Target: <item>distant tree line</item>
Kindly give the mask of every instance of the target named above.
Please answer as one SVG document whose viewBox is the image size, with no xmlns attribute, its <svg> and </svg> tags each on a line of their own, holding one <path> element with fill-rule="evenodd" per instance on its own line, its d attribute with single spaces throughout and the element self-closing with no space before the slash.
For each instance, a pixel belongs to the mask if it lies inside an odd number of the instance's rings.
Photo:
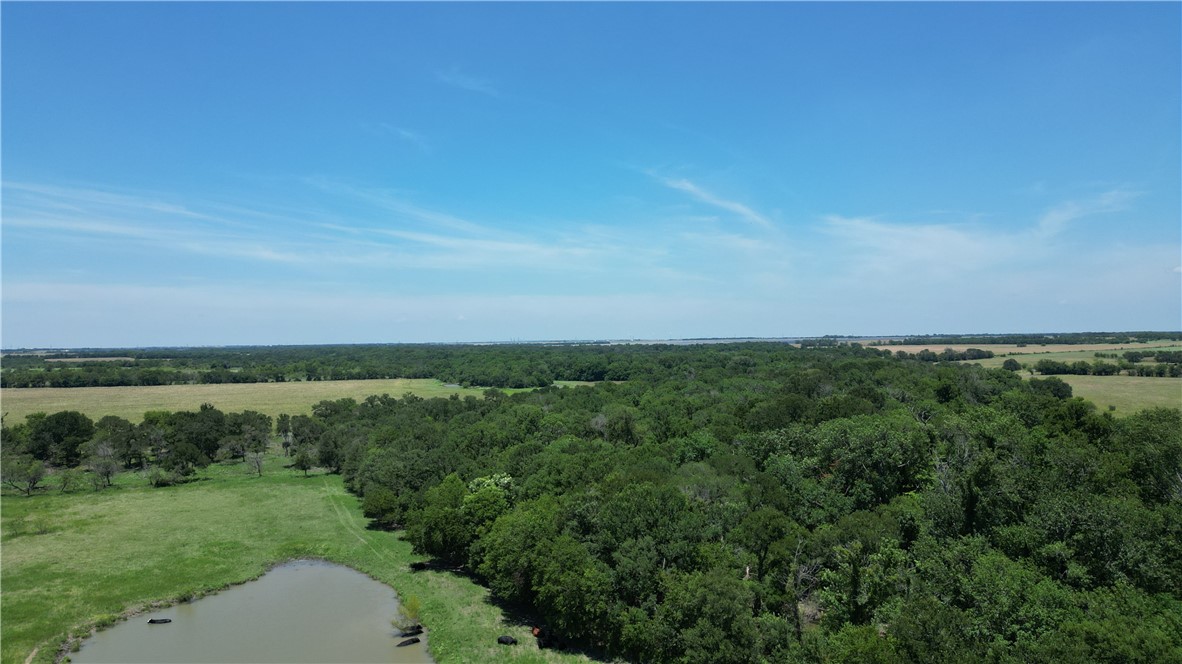
<svg viewBox="0 0 1182 664">
<path fill-rule="evenodd" d="M 1042 375 L 1085 375 L 1106 376 L 1117 375 L 1124 373 L 1131 376 L 1154 377 L 1182 377 L 1182 364 L 1171 362 L 1159 362 L 1155 364 L 1134 364 L 1128 361 L 1122 361 L 1116 364 L 1098 360 L 1093 362 L 1081 361 L 1068 362 L 1046 359 L 1041 359 L 1033 365 L 1033 369 Z"/>
<path fill-rule="evenodd" d="M 1122 354 L 1122 358 L 1127 361 L 1133 363 L 1137 363 L 1148 357 L 1152 358 L 1155 362 L 1162 363 L 1182 364 L 1182 351 L 1128 351 Z"/>
<path fill-rule="evenodd" d="M 940 354 L 925 348 L 915 353 L 900 350 L 895 352 L 895 356 L 905 359 L 914 359 L 926 362 L 942 362 L 987 359 L 995 356 L 993 351 L 974 348 L 969 348 L 964 351 L 956 351 L 950 348 L 946 348 Z"/>
<path fill-rule="evenodd" d="M 304 346 L 178 349 L 160 350 L 125 349 L 38 356 L 6 354 L 0 380 L 2 387 L 74 387 L 168 385 L 408 378 L 430 378 L 466 386 L 521 388 L 546 386 L 557 380 L 584 381 L 629 380 L 638 347 L 593 345 L 581 346 L 501 345 L 491 346 L 403 345 L 343 345 L 339 346 Z M 57 362 L 53 360 L 109 356 L 114 354 L 131 357 L 130 361 Z"/>
<path fill-rule="evenodd" d="M 0 380 L 1 387 L 68 387 L 139 386 L 410 378 L 430 378 L 465 386 L 512 388 L 543 387 L 558 381 L 616 381 L 634 379 L 647 363 L 637 358 L 658 348 L 673 359 L 697 352 L 694 345 L 544 345 L 538 344 L 478 346 L 425 344 L 417 345 L 365 345 L 228 347 L 220 348 L 129 349 L 75 351 L 41 355 L 5 354 Z M 1042 339 L 1042 343 L 1134 342 L 1155 339 L 1182 338 L 1182 334 L 1166 332 L 1134 332 L 1031 336 L 1007 335 L 996 337 L 917 337 L 894 343 L 916 344 L 1014 343 L 1019 339 Z M 970 348 L 962 352 L 946 349 L 939 353 L 925 349 L 914 354 L 903 352 L 902 357 L 931 362 L 985 359 L 993 356 L 993 351 Z M 801 347 L 810 350 L 861 345 L 843 336 L 801 340 Z M 1155 357 L 1174 357 L 1173 364 L 1182 352 L 1156 352 Z M 114 356 L 131 358 L 113 361 L 97 359 Z"/>
</svg>

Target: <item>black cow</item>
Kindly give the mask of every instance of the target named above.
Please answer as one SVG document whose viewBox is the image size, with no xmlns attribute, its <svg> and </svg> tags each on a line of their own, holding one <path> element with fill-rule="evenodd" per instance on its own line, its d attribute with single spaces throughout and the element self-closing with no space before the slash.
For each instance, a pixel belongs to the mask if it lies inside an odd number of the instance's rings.
<svg viewBox="0 0 1182 664">
<path fill-rule="evenodd" d="M 411 638 L 403 641 L 397 644 L 396 647 L 403 647 L 415 644 L 420 642 L 420 638 Z"/>
<path fill-rule="evenodd" d="M 498 643 L 502 645 L 517 645 L 517 640 L 511 636 L 503 635 L 498 638 Z"/>
<path fill-rule="evenodd" d="M 405 631 L 401 632 L 399 636 L 402 638 L 411 637 L 417 636 L 423 634 L 423 628 L 418 625 L 412 627 Z"/>
</svg>

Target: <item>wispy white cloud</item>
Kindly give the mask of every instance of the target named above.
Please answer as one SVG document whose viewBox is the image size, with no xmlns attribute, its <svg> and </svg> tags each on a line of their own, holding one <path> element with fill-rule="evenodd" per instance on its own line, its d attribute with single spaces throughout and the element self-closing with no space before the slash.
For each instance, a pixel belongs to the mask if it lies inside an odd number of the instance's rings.
<svg viewBox="0 0 1182 664">
<path fill-rule="evenodd" d="M 70 187 L 23 182 L 3 181 L 3 188 L 11 194 L 24 194 L 23 198 L 18 198 L 15 202 L 18 207 L 22 201 L 45 207 L 92 213 L 99 210 L 133 210 L 198 220 L 223 223 L 227 220 L 219 216 L 197 211 L 189 207 L 166 202 L 153 196 L 137 195 L 83 187 Z"/>
<path fill-rule="evenodd" d="M 15 235 L 14 240 L 28 239 L 42 243 L 84 238 L 88 243 L 106 239 L 124 244 L 141 245 L 153 255 L 184 253 L 268 263 L 305 264 L 360 264 L 374 261 L 376 254 L 359 252 L 338 242 L 325 244 L 301 236 L 302 221 L 288 217 L 279 219 L 282 232 L 275 233 L 275 221 L 269 213 L 254 213 L 243 207 L 224 206 L 234 212 L 228 217 L 199 210 L 192 206 L 163 201 L 159 196 L 147 197 L 93 189 L 4 182 L 4 228 Z"/>
<path fill-rule="evenodd" d="M 1087 198 L 1065 201 L 1047 210 L 1028 226 L 1009 230 L 999 230 L 979 223 L 947 224 L 892 223 L 873 217 L 850 217 L 831 215 L 824 218 L 822 230 L 839 241 L 838 254 L 849 262 L 850 273 L 863 278 L 872 275 L 880 279 L 916 282 L 984 272 L 1005 265 L 1033 266 L 1056 256 L 1051 240 L 1067 233 L 1072 224 L 1086 217 L 1125 210 L 1140 193 L 1124 189 L 1115 189 Z"/>
<path fill-rule="evenodd" d="M 9 250 L 22 241 L 40 244 L 75 240 L 90 243 L 105 239 L 124 247 L 143 246 L 144 255 L 162 257 L 189 254 L 250 263 L 264 263 L 324 273 L 344 265 L 386 272 L 393 270 L 489 270 L 516 278 L 542 270 L 563 273 L 645 269 L 665 256 L 633 233 L 616 236 L 582 232 L 568 224 L 536 227 L 524 234 L 474 222 L 412 203 L 395 193 L 311 178 L 303 183 L 340 197 L 341 206 L 330 199 L 326 204 L 349 210 L 334 222 L 325 222 L 322 215 L 253 213 L 250 204 L 226 206 L 237 211 L 225 220 L 203 212 L 199 206 L 126 195 L 107 195 L 98 189 L 74 190 L 33 185 L 6 188 L 4 224 L 10 235 Z M 68 200 L 69 206 L 53 205 L 53 200 Z M 219 223 L 207 223 L 206 218 L 219 218 Z"/>
<path fill-rule="evenodd" d="M 365 228 L 371 234 L 405 241 L 392 262 L 399 267 L 409 268 L 457 269 L 490 268 L 505 270 L 584 270 L 604 267 L 615 260 L 616 251 L 606 252 L 601 249 L 553 240 L 548 242 L 523 240 L 515 241 L 501 239 L 473 238 L 376 228 Z"/>
<path fill-rule="evenodd" d="M 1007 259 L 1015 248 L 1005 241 L 970 228 L 962 228 L 946 224 L 906 224 L 888 223 L 865 217 L 846 217 L 834 215 L 825 218 L 825 232 L 839 241 L 838 245 L 825 250 L 831 264 L 822 267 L 834 281 L 844 282 L 848 288 L 857 285 L 891 287 L 920 284 L 944 284 L 960 275 L 979 271 Z"/>
<path fill-rule="evenodd" d="M 669 188 L 689 194 L 693 198 L 703 203 L 731 213 L 748 222 L 763 228 L 772 228 L 776 225 L 766 216 L 739 202 L 722 198 L 694 183 L 687 179 L 677 179 L 653 175 L 656 179 Z"/>
<path fill-rule="evenodd" d="M 168 231 L 124 223 L 112 222 L 89 217 L 75 218 L 66 218 L 46 216 L 35 217 L 5 215 L 4 226 L 10 229 L 27 229 L 41 232 L 48 231 L 66 231 L 92 235 L 147 239 L 163 241 L 173 236 Z"/>
<path fill-rule="evenodd" d="M 492 80 L 470 75 L 462 72 L 456 65 L 447 70 L 441 70 L 436 72 L 437 79 L 450 86 L 495 97 L 500 96 L 499 90 Z"/>
<path fill-rule="evenodd" d="M 430 155 L 433 151 L 430 143 L 424 135 L 410 129 L 385 122 L 379 122 L 375 124 L 366 124 L 362 126 L 373 135 L 392 137 L 412 146 L 425 155 Z"/>
<path fill-rule="evenodd" d="M 756 254 L 779 250 L 778 248 L 763 240 L 732 233 L 701 233 L 688 232 L 679 234 L 680 238 L 699 245 L 725 249 L 741 252 L 747 254 Z"/>
<path fill-rule="evenodd" d="M 1131 201 L 1141 193 L 1124 188 L 1110 190 L 1090 198 L 1063 202 L 1046 211 L 1039 219 L 1031 235 L 1045 239 L 1061 234 L 1073 222 L 1084 217 L 1126 209 Z"/>
<path fill-rule="evenodd" d="M 378 189 L 359 187 L 318 177 L 304 179 L 306 183 L 329 193 L 354 199 L 398 215 L 403 218 L 463 233 L 478 235 L 493 234 L 497 232 L 485 226 L 450 214 L 418 205 L 395 193 Z"/>
</svg>

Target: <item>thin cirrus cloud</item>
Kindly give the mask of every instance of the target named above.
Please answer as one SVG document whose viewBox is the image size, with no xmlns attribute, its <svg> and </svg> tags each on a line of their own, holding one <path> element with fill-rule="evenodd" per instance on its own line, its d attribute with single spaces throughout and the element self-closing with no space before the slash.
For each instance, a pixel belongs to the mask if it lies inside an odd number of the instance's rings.
<svg viewBox="0 0 1182 664">
<path fill-rule="evenodd" d="M 449 86 L 494 97 L 500 96 L 500 92 L 497 86 L 490 79 L 474 76 L 461 72 L 458 67 L 454 66 L 447 70 L 441 70 L 436 72 L 437 79 Z"/>
<path fill-rule="evenodd" d="M 22 205 L 33 205 L 41 209 L 69 210 L 89 213 L 105 209 L 124 211 L 130 209 L 206 221 L 225 222 L 222 218 L 197 211 L 185 206 L 162 201 L 157 197 L 122 193 L 90 188 L 72 187 L 13 181 L 3 181 L 6 207 L 20 209 Z"/>
<path fill-rule="evenodd" d="M 684 178 L 678 179 L 652 175 L 660 182 L 669 188 L 686 193 L 698 201 L 733 214 L 749 223 L 765 229 L 771 229 L 776 226 L 768 217 L 742 203 L 720 197 L 689 180 Z"/>
<path fill-rule="evenodd" d="M 824 218 L 823 231 L 837 241 L 840 250 L 834 255 L 851 264 L 844 270 L 854 275 L 879 279 L 885 277 L 928 279 L 934 276 L 944 277 L 987 266 L 1005 254 L 1005 242 L 994 236 L 972 229 L 946 224 L 891 224 L 872 218 L 831 215 Z"/>
<path fill-rule="evenodd" d="M 366 123 L 361 126 L 364 130 L 378 136 L 389 136 L 414 147 L 424 155 L 431 155 L 433 151 L 431 145 L 426 136 L 418 132 L 404 127 L 391 124 L 387 122 L 379 122 L 375 123 Z"/>
<path fill-rule="evenodd" d="M 1065 201 L 1048 209 L 1032 224 L 1016 230 L 993 230 L 979 224 L 923 224 L 889 223 L 873 217 L 849 217 L 833 214 L 823 218 L 822 231 L 839 241 L 840 254 L 856 263 L 855 273 L 889 275 L 901 278 L 927 279 L 933 276 L 951 276 L 1008 264 L 1030 263 L 1055 259 L 1056 253 L 1050 241 L 1066 234 L 1074 223 L 1088 217 L 1125 210 L 1140 193 L 1124 188 L 1107 191 L 1091 197 Z"/>
<path fill-rule="evenodd" d="M 22 241 L 62 243 L 71 240 L 95 241 L 105 239 L 126 243 L 137 243 L 165 255 L 176 252 L 275 263 L 299 264 L 309 261 L 356 264 L 369 261 L 369 257 L 353 252 L 337 251 L 310 241 L 300 242 L 274 234 L 274 226 L 258 220 L 273 222 L 273 214 L 253 212 L 244 207 L 234 207 L 230 217 L 214 211 L 204 212 L 194 206 L 163 201 L 159 195 L 145 196 L 89 188 L 5 182 L 4 226 L 9 235 L 9 247 L 19 247 Z M 295 220 L 286 217 L 284 225 L 290 228 Z M 83 262 L 91 258 L 84 255 L 76 260 Z"/>
<path fill-rule="evenodd" d="M 375 270 L 424 269 L 434 270 L 483 269 L 518 271 L 596 271 L 623 266 L 643 266 L 661 256 L 635 237 L 612 239 L 558 229 L 551 231 L 536 230 L 524 235 L 481 224 L 409 202 L 387 191 L 361 188 L 308 178 L 314 189 L 348 199 L 353 208 L 345 221 L 324 222 L 322 214 L 276 216 L 239 203 L 226 218 L 201 211 L 201 205 L 164 202 L 161 198 L 112 193 L 94 189 L 5 183 L 4 225 L 9 234 L 8 250 L 18 250 L 22 242 L 44 244 L 75 240 L 91 243 L 105 239 L 123 244 L 134 243 L 159 256 L 188 254 L 279 265 L 322 272 L 335 266 L 367 267 Z M 85 254 L 78 259 L 83 264 L 92 258 Z"/>
<path fill-rule="evenodd" d="M 402 222 L 412 221 L 471 235 L 490 235 L 498 232 L 488 227 L 457 216 L 412 203 L 396 193 L 378 189 L 360 187 L 320 177 L 304 178 L 304 183 L 323 192 L 364 204 L 394 214 L 393 221 Z"/>
<path fill-rule="evenodd" d="M 1031 234 L 1040 239 L 1045 239 L 1056 236 L 1066 230 L 1072 222 L 1082 218 L 1098 214 L 1118 211 L 1126 209 L 1131 201 L 1138 197 L 1142 193 L 1125 188 L 1117 188 L 1087 199 L 1067 201 L 1053 207 L 1041 216 Z"/>
</svg>

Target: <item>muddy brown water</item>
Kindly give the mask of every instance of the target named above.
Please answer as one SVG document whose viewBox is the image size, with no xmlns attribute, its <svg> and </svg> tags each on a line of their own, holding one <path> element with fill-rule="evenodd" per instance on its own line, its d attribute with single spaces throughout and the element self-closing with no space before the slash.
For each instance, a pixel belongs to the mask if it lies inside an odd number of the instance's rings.
<svg viewBox="0 0 1182 664">
<path fill-rule="evenodd" d="M 426 648 L 427 634 L 419 635 L 420 643 L 399 648 L 400 639 L 390 621 L 398 616 L 398 601 L 393 589 L 353 569 L 325 562 L 305 560 L 280 565 L 256 580 L 192 602 L 136 616 L 88 638 L 77 653 L 71 653 L 71 661 L 78 664 L 103 663 L 305 663 L 312 664 L 390 662 L 407 664 L 432 662 Z M 172 619 L 168 624 L 148 624 L 149 619 Z"/>
</svg>

